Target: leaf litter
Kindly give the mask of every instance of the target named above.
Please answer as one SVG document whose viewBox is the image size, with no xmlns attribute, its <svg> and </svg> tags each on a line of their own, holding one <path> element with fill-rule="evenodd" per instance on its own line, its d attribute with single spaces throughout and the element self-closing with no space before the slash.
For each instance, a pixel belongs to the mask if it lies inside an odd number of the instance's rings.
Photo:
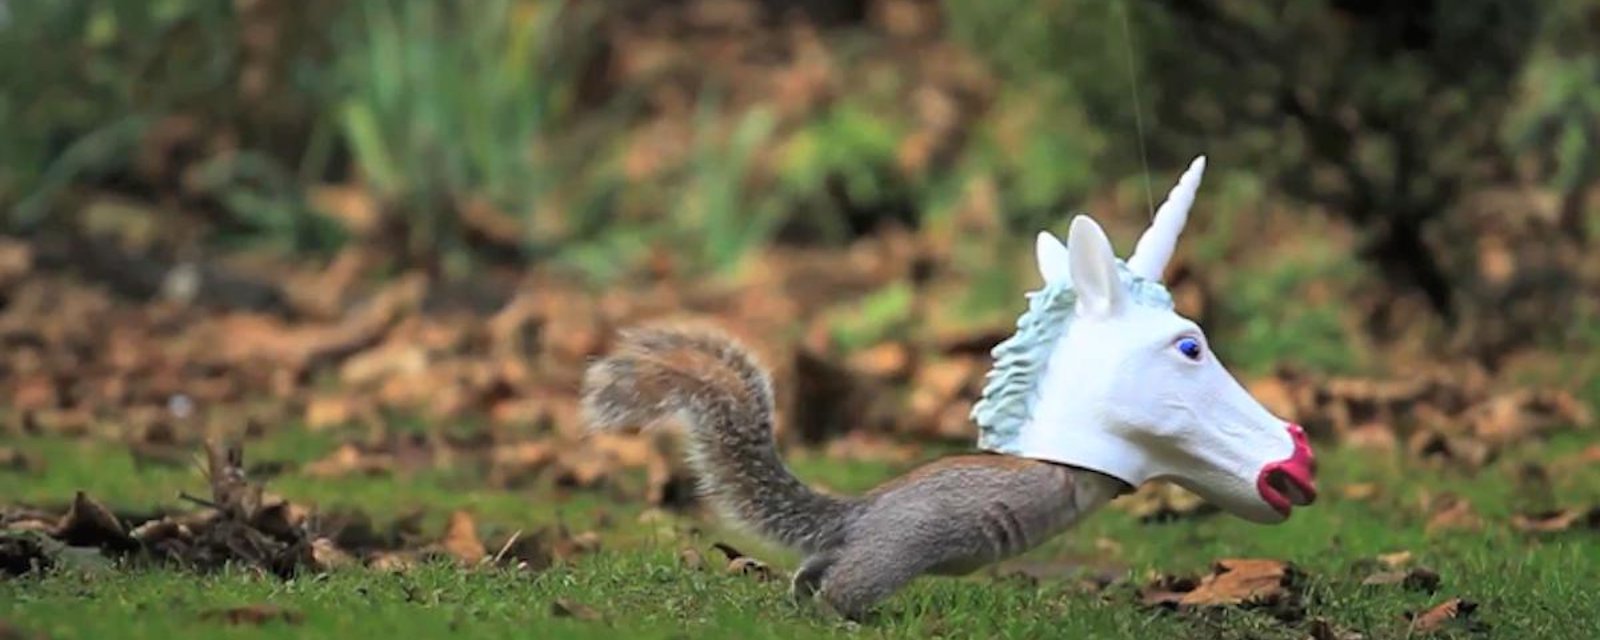
<svg viewBox="0 0 1600 640">
<path fill-rule="evenodd" d="M 519 531 L 505 540 L 491 558 L 473 517 L 464 510 L 453 511 L 437 540 L 419 535 L 414 523 L 420 512 L 399 517 L 385 533 L 375 529 L 365 514 L 346 511 L 318 512 L 271 493 L 245 472 L 242 447 L 208 442 L 204 475 L 210 486 L 209 496 L 182 495 L 195 509 L 182 512 L 119 516 L 80 490 L 64 509 L 9 508 L 0 513 L 0 569 L 15 576 L 53 567 L 63 548 L 92 549 L 113 558 L 162 563 L 206 572 L 230 565 L 250 567 L 287 579 L 304 573 L 320 573 L 358 565 L 386 571 L 406 571 L 434 557 L 446 558 L 464 568 L 504 565 L 527 570 L 542 570 L 555 562 L 599 550 L 599 536 L 593 532 L 571 534 L 563 527 L 522 535 Z"/>
</svg>

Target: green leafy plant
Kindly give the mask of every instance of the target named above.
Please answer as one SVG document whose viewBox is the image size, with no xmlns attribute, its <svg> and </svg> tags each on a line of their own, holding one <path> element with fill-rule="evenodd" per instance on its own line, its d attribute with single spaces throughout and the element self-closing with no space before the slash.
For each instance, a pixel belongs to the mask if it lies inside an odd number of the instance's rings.
<svg viewBox="0 0 1600 640">
<path fill-rule="evenodd" d="M 719 274 L 726 273 L 772 236 L 786 212 L 782 199 L 754 197 L 748 186 L 757 152 L 771 137 L 775 123 L 772 114 L 763 109 L 753 109 L 743 114 L 725 140 L 718 139 L 715 121 L 717 114 L 714 100 L 703 100 L 701 106 L 695 150 L 682 182 L 671 216 L 674 235 L 691 247 L 694 267 Z"/>
<path fill-rule="evenodd" d="M 349 41 L 335 65 L 342 94 L 336 116 L 363 180 L 387 206 L 402 213 L 408 222 L 413 251 L 438 252 L 459 248 L 464 236 L 457 210 L 468 197 L 482 197 L 503 211 L 528 211 L 536 200 L 552 191 L 562 175 L 562 164 L 551 148 L 557 125 L 570 113 L 575 88 L 572 52 L 581 38 L 583 14 L 567 12 L 560 3 L 492 0 L 467 7 L 445 1 L 364 0 L 356 5 Z"/>
<path fill-rule="evenodd" d="M 129 170 L 139 138 L 158 117 L 186 106 L 210 101 L 226 91 L 232 61 L 238 56 L 238 43 L 224 35 L 233 10 L 228 0 L 108 0 L 96 2 L 65 0 L 58 2 L 9 2 L 0 21 L 0 83 L 8 88 L 0 94 L 0 204 L 9 208 L 6 222 L 14 227 L 29 227 L 41 221 L 62 189 L 80 180 Z"/>
</svg>

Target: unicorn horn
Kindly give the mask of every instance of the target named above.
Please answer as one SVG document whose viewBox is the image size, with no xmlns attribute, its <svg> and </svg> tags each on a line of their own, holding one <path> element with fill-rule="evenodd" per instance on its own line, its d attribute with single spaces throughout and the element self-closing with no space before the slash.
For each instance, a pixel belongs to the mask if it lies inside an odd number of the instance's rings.
<svg viewBox="0 0 1600 640">
<path fill-rule="evenodd" d="M 1180 178 L 1156 213 L 1149 228 L 1141 237 L 1127 263 L 1130 270 L 1137 275 L 1149 280 L 1159 281 L 1174 251 L 1179 236 L 1183 229 L 1200 184 L 1207 160 L 1203 155 L 1196 158 Z"/>
</svg>

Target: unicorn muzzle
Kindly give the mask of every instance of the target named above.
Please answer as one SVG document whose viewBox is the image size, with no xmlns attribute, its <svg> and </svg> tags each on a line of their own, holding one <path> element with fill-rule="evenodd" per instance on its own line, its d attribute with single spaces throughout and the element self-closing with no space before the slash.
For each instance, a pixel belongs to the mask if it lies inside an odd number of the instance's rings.
<svg viewBox="0 0 1600 640">
<path fill-rule="evenodd" d="M 1263 467 L 1257 479 L 1257 489 L 1262 499 L 1281 515 L 1287 517 L 1295 506 L 1306 506 L 1314 503 L 1317 494 L 1315 483 L 1316 460 L 1303 429 L 1299 425 L 1289 424 L 1287 428 L 1294 444 L 1293 454 L 1288 458 L 1270 463 Z"/>
</svg>

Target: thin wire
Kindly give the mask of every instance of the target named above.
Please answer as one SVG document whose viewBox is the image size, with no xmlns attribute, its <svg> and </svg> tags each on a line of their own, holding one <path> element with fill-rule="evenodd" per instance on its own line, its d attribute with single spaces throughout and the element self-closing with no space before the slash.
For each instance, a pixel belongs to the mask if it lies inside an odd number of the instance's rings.
<svg viewBox="0 0 1600 640">
<path fill-rule="evenodd" d="M 1139 85 L 1133 47 L 1131 30 L 1129 26 L 1128 11 L 1125 0 L 1119 0 L 1118 5 L 1121 9 L 1120 14 L 1130 81 L 1130 88 L 1135 108 L 1135 117 L 1148 209 L 1151 220 L 1155 215 L 1155 210 L 1148 157 L 1142 120 L 1142 106 L 1138 89 Z"/>
</svg>

